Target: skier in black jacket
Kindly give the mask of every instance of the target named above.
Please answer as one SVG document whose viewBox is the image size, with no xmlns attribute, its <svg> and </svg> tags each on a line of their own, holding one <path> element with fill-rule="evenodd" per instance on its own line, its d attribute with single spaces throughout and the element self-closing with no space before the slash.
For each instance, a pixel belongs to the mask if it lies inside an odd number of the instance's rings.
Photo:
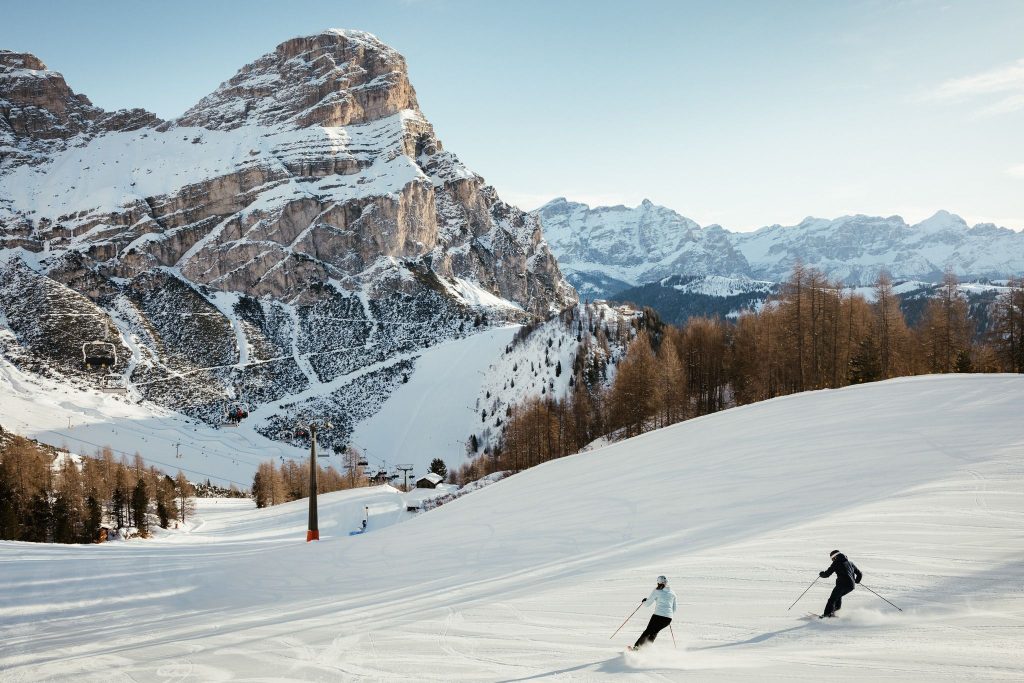
<svg viewBox="0 0 1024 683">
<path fill-rule="evenodd" d="M 829 554 L 832 562 L 828 569 L 819 573 L 820 578 L 827 578 L 834 573 L 836 574 L 836 584 L 826 604 L 822 618 L 834 617 L 836 612 L 842 607 L 842 597 L 853 591 L 856 585 L 861 582 L 863 575 L 859 569 L 843 554 L 838 550 L 834 550 Z"/>
</svg>

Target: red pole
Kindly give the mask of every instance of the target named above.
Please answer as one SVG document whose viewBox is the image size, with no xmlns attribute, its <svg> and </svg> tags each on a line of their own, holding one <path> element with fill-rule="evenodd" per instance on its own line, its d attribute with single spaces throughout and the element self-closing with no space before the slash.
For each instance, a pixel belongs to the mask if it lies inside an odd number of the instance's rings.
<svg viewBox="0 0 1024 683">
<path fill-rule="evenodd" d="M 317 508 L 317 481 L 316 472 L 317 468 L 316 457 L 316 425 L 311 423 L 310 428 L 311 445 L 310 474 L 310 487 L 309 504 L 308 527 L 306 541 L 308 542 L 319 539 Z"/>
</svg>

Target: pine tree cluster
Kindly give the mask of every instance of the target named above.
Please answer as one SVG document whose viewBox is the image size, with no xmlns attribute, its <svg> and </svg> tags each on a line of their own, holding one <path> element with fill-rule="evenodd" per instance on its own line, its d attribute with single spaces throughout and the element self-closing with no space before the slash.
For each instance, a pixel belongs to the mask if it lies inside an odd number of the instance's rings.
<svg viewBox="0 0 1024 683">
<path fill-rule="evenodd" d="M 1024 280 L 1014 278 L 999 299 L 993 333 L 979 339 L 967 303 L 958 290 L 956 275 L 947 270 L 937 296 L 929 300 L 918 324 L 908 327 L 888 274 L 878 276 L 872 301 L 827 279 L 820 271 L 797 264 L 779 296 L 757 311 L 747 311 L 732 320 L 696 316 L 679 327 L 664 324 L 650 308 L 624 326 L 619 320 L 614 333 L 600 320 L 573 320 L 580 347 L 564 399 L 545 394 L 507 408 L 504 429 L 498 444 L 459 468 L 452 479 L 458 483 L 473 481 L 493 472 L 521 470 L 578 451 L 598 438 L 621 439 L 727 408 L 808 390 L 838 387 L 908 375 L 959 372 L 1024 372 Z M 622 337 L 624 328 L 632 333 L 625 357 L 618 361 L 607 352 L 607 338 Z"/>
<path fill-rule="evenodd" d="M 146 467 L 141 456 L 137 454 L 131 463 L 125 457 L 117 461 L 109 447 L 93 457 L 83 457 L 77 460 L 69 455 L 18 436 L 7 434 L 0 430 L 0 495 L 0 539 L 36 542 L 89 543 L 103 540 L 104 529 L 131 529 L 140 536 L 148 536 L 154 515 L 159 526 L 166 528 L 173 519 L 184 518 L 193 493 L 191 485 L 181 472 L 174 479 L 151 467 Z"/>
</svg>

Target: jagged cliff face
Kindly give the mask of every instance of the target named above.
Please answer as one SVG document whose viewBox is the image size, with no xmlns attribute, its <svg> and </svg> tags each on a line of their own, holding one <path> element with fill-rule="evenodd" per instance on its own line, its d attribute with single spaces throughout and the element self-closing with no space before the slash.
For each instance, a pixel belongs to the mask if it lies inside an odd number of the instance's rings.
<svg viewBox="0 0 1024 683">
<path fill-rule="evenodd" d="M 162 121 L 142 110 L 103 112 L 32 55 L 0 51 L 0 310 L 19 345 L 4 352 L 44 371 L 76 374 L 81 359 L 69 351 L 98 336 L 119 347 L 118 371 L 145 398 L 185 407 L 211 421 L 226 398 L 239 395 L 254 403 L 295 399 L 297 407 L 330 403 L 353 420 L 410 370 L 417 348 L 470 332 L 480 292 L 496 303 L 485 313 L 493 321 L 543 316 L 576 302 L 575 292 L 563 279 L 543 237 L 538 219 L 502 202 L 493 190 L 443 147 L 418 107 L 403 57 L 368 33 L 337 30 L 289 41 L 250 64 L 175 121 Z M 352 379 L 359 391 L 344 378 L 375 362 L 381 369 Z M 379 397 L 354 406 L 353 397 L 361 392 Z M 62 344 L 45 342 L 59 328 L 65 332 Z M 60 313 L 75 307 L 76 319 Z"/>
<path fill-rule="evenodd" d="M 606 298 L 634 286 L 656 282 L 673 275 L 748 278 L 780 282 L 786 279 L 797 260 L 849 285 L 871 285 L 883 269 L 899 280 L 939 281 L 948 265 L 963 279 L 985 278 L 998 279 L 1024 273 L 1024 234 L 985 223 L 971 227 L 960 217 L 941 210 L 920 224 L 909 225 L 900 217 L 845 216 L 834 220 L 809 218 L 794 226 L 769 226 L 750 233 L 734 233 L 716 225 L 704 227 L 666 208 L 645 201 L 638 207 L 592 207 L 558 198 L 534 212 L 542 220 L 549 243 L 566 275 L 582 294 Z"/>
</svg>

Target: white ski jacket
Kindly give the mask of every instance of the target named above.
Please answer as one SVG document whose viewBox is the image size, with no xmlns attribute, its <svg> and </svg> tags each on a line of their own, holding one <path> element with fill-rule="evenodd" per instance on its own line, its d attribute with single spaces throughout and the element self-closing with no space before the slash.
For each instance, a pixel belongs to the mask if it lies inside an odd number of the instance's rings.
<svg viewBox="0 0 1024 683">
<path fill-rule="evenodd" d="M 676 593 L 667 585 L 664 589 L 659 589 L 655 588 L 647 598 L 647 602 L 654 606 L 654 614 L 668 618 L 672 618 L 677 608 Z"/>
</svg>

